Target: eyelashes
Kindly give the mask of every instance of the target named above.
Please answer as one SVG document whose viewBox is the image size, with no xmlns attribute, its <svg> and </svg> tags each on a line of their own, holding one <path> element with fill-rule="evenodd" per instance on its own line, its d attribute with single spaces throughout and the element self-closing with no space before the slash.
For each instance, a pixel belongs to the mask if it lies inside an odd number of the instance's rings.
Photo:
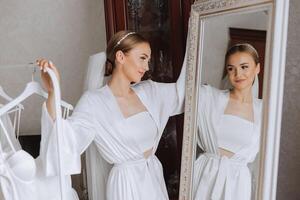
<svg viewBox="0 0 300 200">
<path fill-rule="evenodd" d="M 232 71 L 234 69 L 231 67 L 227 67 L 227 71 Z"/>
<path fill-rule="evenodd" d="M 248 69 L 250 67 L 247 65 L 242 65 L 240 68 L 244 70 Z M 232 67 L 227 67 L 227 71 L 230 72 L 232 72 L 234 68 Z"/>
<path fill-rule="evenodd" d="M 143 61 L 147 61 L 148 59 L 148 64 L 152 63 L 151 62 L 151 61 L 152 60 L 147 57 L 143 57 L 143 56 L 139 58 Z"/>
<path fill-rule="evenodd" d="M 243 69 L 248 69 L 249 67 L 250 66 L 244 65 L 240 67 Z"/>
</svg>

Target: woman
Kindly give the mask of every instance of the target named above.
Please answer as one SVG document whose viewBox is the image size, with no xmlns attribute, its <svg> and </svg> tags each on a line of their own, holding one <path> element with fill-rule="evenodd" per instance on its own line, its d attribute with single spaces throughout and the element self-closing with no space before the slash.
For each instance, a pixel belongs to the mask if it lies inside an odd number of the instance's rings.
<svg viewBox="0 0 300 200">
<path fill-rule="evenodd" d="M 140 82 L 143 75 L 149 70 L 148 63 L 151 57 L 151 49 L 148 41 L 135 32 L 121 31 L 114 35 L 108 44 L 106 52 L 107 56 L 107 72 L 113 74 L 107 85 L 98 90 L 85 92 L 79 101 L 71 117 L 64 122 L 64 139 L 63 151 L 66 162 L 64 171 L 69 174 L 80 173 L 80 155 L 93 140 L 97 146 L 99 152 L 112 166 L 107 184 L 107 200 L 164 200 L 168 198 L 161 164 L 154 154 L 157 148 L 159 140 L 169 117 L 182 112 L 184 95 L 185 67 L 176 83 L 167 84 L 154 82 L 150 80 Z M 50 133 L 53 126 L 52 121 L 55 115 L 53 103 L 53 90 L 49 77 L 46 73 L 42 73 L 42 78 L 49 93 L 49 97 L 44 107 L 42 121 L 43 129 L 42 134 L 45 139 L 44 143 L 48 143 L 46 150 L 42 152 L 46 157 L 45 164 L 49 174 L 58 172 L 54 164 L 57 157 L 51 152 L 55 152 L 55 131 Z M 59 75 L 55 66 L 49 61 L 42 59 L 37 62 L 41 69 L 50 67 Z"/>
<path fill-rule="evenodd" d="M 260 71 L 259 57 L 257 51 L 249 44 L 236 44 L 227 51 L 225 58 L 225 66 L 227 70 L 227 74 L 232 87 L 230 90 L 219 90 L 210 86 L 202 86 L 200 90 L 199 104 L 198 129 L 198 145 L 205 152 L 197 158 L 195 163 L 194 176 L 194 200 L 251 200 L 251 174 L 247 165 L 254 161 L 259 150 L 261 114 L 262 102 L 252 94 L 252 87 L 256 77 Z"/>
</svg>

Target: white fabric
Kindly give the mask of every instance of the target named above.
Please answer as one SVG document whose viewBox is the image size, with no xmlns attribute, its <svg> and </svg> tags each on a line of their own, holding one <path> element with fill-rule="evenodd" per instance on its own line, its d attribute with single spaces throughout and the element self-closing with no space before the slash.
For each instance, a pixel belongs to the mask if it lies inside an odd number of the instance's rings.
<svg viewBox="0 0 300 200">
<path fill-rule="evenodd" d="M 18 140 L 16 140 L 13 127 L 9 117 L 6 113 L 5 115 L 1 116 L 1 121 L 4 126 L 0 128 L 0 187 L 0 199 L 11 200 L 61 200 L 60 196 L 59 177 L 57 176 L 46 177 L 44 171 L 45 173 L 40 157 L 35 159 L 30 155 L 21 149 L 21 146 Z M 72 189 L 70 176 L 65 176 L 67 192 L 66 190 L 67 197 L 66 200 L 79 200 L 76 191 Z M 9 146 L 8 140 L 12 143 L 13 147 Z M 5 137 L 4 130 L 10 138 Z M 17 149 L 16 153 L 11 149 Z M 41 147 L 43 150 L 43 143 L 41 143 Z"/>
<path fill-rule="evenodd" d="M 0 184 L 1 188 L 0 193 L 2 193 L 3 199 L 8 200 L 61 200 L 59 183 L 59 179 L 57 176 L 51 177 L 46 177 L 40 172 L 43 171 L 42 166 L 39 161 L 39 159 L 34 160 L 32 156 L 22 150 L 18 150 L 20 151 L 7 153 L 2 153 L 0 157 Z M 71 184 L 71 179 L 66 176 L 67 189 L 66 193 L 67 195 L 66 200 L 79 200 L 76 192 L 72 189 Z"/>
<path fill-rule="evenodd" d="M 30 199 L 37 200 L 35 190 L 32 190 L 31 183 L 33 181 L 36 172 L 34 159 L 27 153 L 22 150 L 18 150 L 20 151 L 8 153 L 0 152 L 0 178 L 1 194 L 5 200 L 28 200 Z"/>
<path fill-rule="evenodd" d="M 8 114 L 3 114 L 5 115 L 0 116 L 0 120 L 1 120 L 8 133 L 10 137 L 10 140 L 15 150 L 21 150 L 21 146 L 17 140 L 15 136 L 14 128 L 11 120 Z M 12 147 L 9 144 L 8 139 L 5 135 L 3 128 L 0 128 L 0 144 L 1 142 L 3 152 L 7 152 L 6 153 L 13 151 Z M 0 106 L 1 108 L 1 104 Z"/>
<path fill-rule="evenodd" d="M 20 196 L 21 197 L 30 195 L 31 190 L 30 188 L 26 189 L 22 189 L 31 183 L 30 182 L 34 179 L 36 171 L 36 167 L 33 158 L 29 154 L 22 150 L 20 145 L 16 139 L 13 125 L 8 114 L 5 114 L 0 117 L 0 198 L 8 200 L 21 200 Z M 32 197 L 36 196 L 33 193 Z"/>
<path fill-rule="evenodd" d="M 256 157 L 259 150 L 261 117 L 261 113 L 262 101 L 256 98 L 253 99 L 254 121 L 254 130 L 250 139 L 251 144 L 242 148 L 230 158 L 219 154 L 217 137 L 218 133 L 222 131 L 219 125 L 220 119 L 224 112 L 229 99 L 229 90 L 222 91 L 210 86 L 202 86 L 200 90 L 200 94 L 198 106 L 198 146 L 205 152 L 196 159 L 194 170 L 194 183 L 193 188 L 195 200 L 251 200 L 251 174 L 247 165 L 255 160 Z"/>
<path fill-rule="evenodd" d="M 104 52 L 100 52 L 89 57 L 87 69 L 87 71 L 84 83 L 84 91 L 89 90 L 93 90 L 98 89 L 102 87 L 106 84 L 108 77 L 104 77 L 105 71 L 106 53 Z"/>
<path fill-rule="evenodd" d="M 135 85 L 132 88 L 140 99 L 155 122 L 159 133 L 154 145 L 153 155 L 145 159 L 142 152 L 134 140 L 124 136 L 124 118 L 112 93 L 109 87 L 106 85 L 100 89 L 85 92 L 78 103 L 71 117 L 63 121 L 64 132 L 63 139 L 63 157 L 66 161 L 64 171 L 70 173 L 80 173 L 80 155 L 93 140 L 98 151 L 109 163 L 114 164 L 114 166 L 110 172 L 107 187 L 107 195 L 106 200 L 151 200 L 155 199 L 160 200 L 168 199 L 166 188 L 163 176 L 162 166 L 154 154 L 157 148 L 158 143 L 169 117 L 181 113 L 183 109 L 184 96 L 185 92 L 185 62 L 180 77 L 176 83 L 159 83 L 148 80 Z M 42 118 L 43 129 L 42 133 L 47 139 L 48 145 L 43 157 L 46 158 L 43 162 L 47 170 L 47 174 L 56 174 L 57 170 L 53 164 L 57 160 L 53 154 L 56 148 L 55 138 L 57 133 L 50 127 L 53 126 L 51 118 Z M 43 113 L 48 112 L 44 106 Z"/>
<path fill-rule="evenodd" d="M 42 170 L 42 166 L 39 164 L 38 159 L 34 160 L 29 154 L 22 150 L 16 151 L 18 152 L 7 154 L 3 154 L 0 158 L 0 182 L 1 188 L 0 193 L 2 193 L 3 199 L 8 200 L 61 200 L 59 184 L 59 179 L 57 176 L 53 177 L 46 177 L 38 173 Z M 67 188 L 66 195 L 67 193 L 66 200 L 79 200 L 78 196 L 71 186 L 71 179 L 68 177 L 66 177 Z"/>
<path fill-rule="evenodd" d="M 97 146 L 93 143 L 89 147 L 86 152 L 86 167 L 87 175 L 88 195 L 90 200 L 99 200 L 106 199 L 106 186 L 108 178 L 108 175 L 112 167 L 112 165 L 107 162 L 101 155 L 98 151 Z M 104 76 L 105 72 L 106 52 L 100 52 L 89 57 L 88 63 L 87 72 L 84 84 L 84 91 L 88 90 L 92 90 L 99 89 L 105 85 L 108 78 Z"/>
<path fill-rule="evenodd" d="M 143 151 L 144 152 L 150 150 L 154 146 L 158 133 L 157 127 L 156 127 L 155 123 L 148 112 L 141 112 L 139 113 L 134 115 L 127 118 L 126 118 L 125 122 L 126 126 L 130 127 L 130 129 L 125 129 L 124 131 L 128 136 L 126 137 L 132 137 L 136 142 L 139 146 L 142 152 Z M 139 125 L 144 125 L 142 126 L 137 126 Z"/>
<path fill-rule="evenodd" d="M 22 197 L 30 195 L 30 192 L 35 192 L 31 190 L 27 190 L 24 187 L 28 186 L 33 181 L 36 172 L 36 168 L 34 160 L 29 154 L 22 150 L 18 150 L 14 147 L 15 143 L 11 142 L 10 135 L 14 133 L 12 128 L 9 130 L 13 133 L 8 133 L 4 124 L 0 119 L 0 129 L 2 130 L 2 134 L 7 139 L 4 141 L 0 141 L 0 191 L 2 197 L 7 200 L 22 200 Z M 4 143 L 8 144 L 9 148 L 3 149 L 1 143 Z M 13 134 L 13 138 L 15 139 L 14 135 Z"/>
<path fill-rule="evenodd" d="M 44 169 L 41 157 L 39 157 L 35 159 L 35 161 L 37 169 L 37 173 L 33 183 L 34 184 L 33 186 L 35 190 L 37 195 L 37 199 L 35 200 L 61 200 L 59 180 L 59 176 L 45 176 Z M 65 175 L 65 181 L 66 185 L 65 186 L 65 190 L 66 200 L 79 200 L 78 196 L 76 192 L 72 187 L 72 184 L 70 175 Z M 36 199 L 30 198 L 30 200 L 34 200 Z"/>
<path fill-rule="evenodd" d="M 236 153 L 242 148 L 248 145 L 251 145 L 251 140 L 248 139 L 252 137 L 252 136 L 254 129 L 254 124 L 251 122 L 245 119 L 243 119 L 237 116 L 227 114 L 223 114 L 221 118 L 220 125 L 220 130 L 223 130 L 221 131 L 217 131 L 217 135 L 218 145 L 219 147 L 232 152 Z"/>
</svg>

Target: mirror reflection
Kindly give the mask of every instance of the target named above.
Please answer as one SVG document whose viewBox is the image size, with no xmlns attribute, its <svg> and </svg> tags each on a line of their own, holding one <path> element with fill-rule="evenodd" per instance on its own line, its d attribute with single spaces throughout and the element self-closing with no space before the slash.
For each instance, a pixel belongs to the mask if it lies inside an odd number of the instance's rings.
<svg viewBox="0 0 300 200">
<path fill-rule="evenodd" d="M 196 156 L 194 164 L 193 187 L 193 200 L 199 200 L 215 199 L 220 200 L 246 200 L 255 199 L 258 177 L 259 153 L 261 133 L 262 107 L 262 89 L 264 74 L 264 65 L 269 15 L 268 9 L 258 12 L 234 13 L 204 18 L 203 52 L 200 56 L 200 66 L 201 86 L 199 86 L 197 122 L 197 135 Z"/>
</svg>

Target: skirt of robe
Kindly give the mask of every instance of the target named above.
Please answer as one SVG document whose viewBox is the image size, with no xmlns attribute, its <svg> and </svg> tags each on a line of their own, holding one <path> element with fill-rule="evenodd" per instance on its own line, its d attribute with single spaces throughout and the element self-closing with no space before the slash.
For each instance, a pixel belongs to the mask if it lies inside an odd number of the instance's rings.
<svg viewBox="0 0 300 200">
<path fill-rule="evenodd" d="M 162 166 L 160 162 L 156 156 L 151 156 L 150 158 L 133 161 L 130 161 L 118 164 L 115 164 L 110 173 L 107 185 L 107 200 L 169 200 L 164 179 Z"/>
<path fill-rule="evenodd" d="M 251 200 L 251 176 L 250 171 L 247 164 L 238 162 L 226 157 L 221 157 L 217 155 L 208 153 L 204 153 L 199 156 L 195 162 L 194 167 L 194 173 L 193 188 L 194 200 Z"/>
</svg>

